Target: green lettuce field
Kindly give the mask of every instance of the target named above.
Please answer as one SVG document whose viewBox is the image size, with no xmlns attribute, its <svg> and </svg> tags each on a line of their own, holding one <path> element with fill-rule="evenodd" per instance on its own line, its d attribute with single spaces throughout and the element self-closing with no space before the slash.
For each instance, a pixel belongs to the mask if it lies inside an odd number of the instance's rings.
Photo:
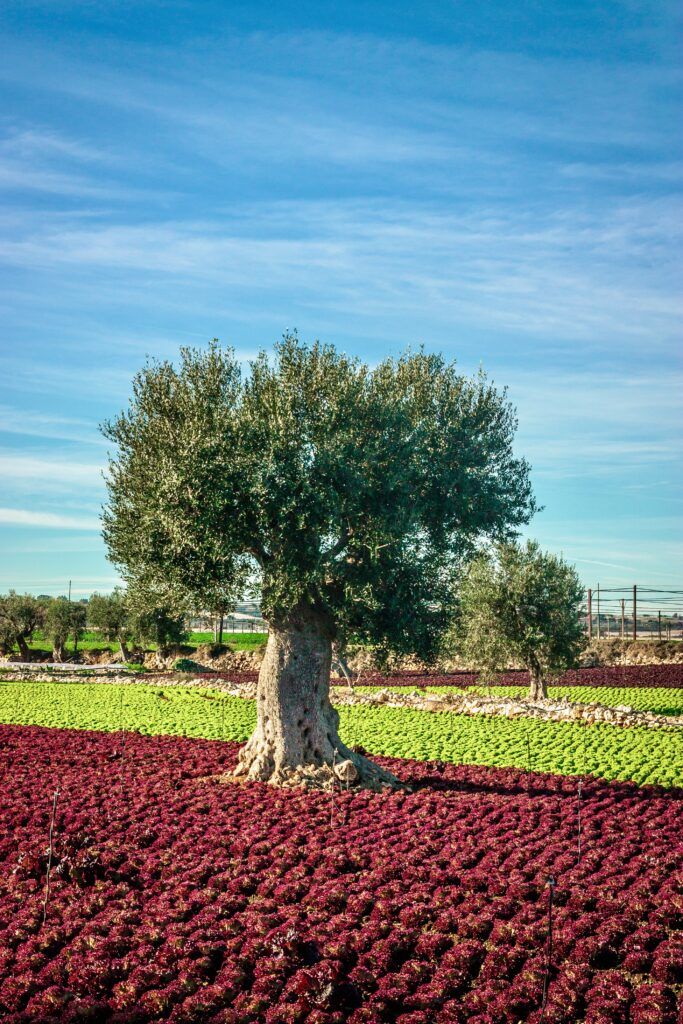
<svg viewBox="0 0 683 1024">
<path fill-rule="evenodd" d="M 562 774 L 591 774 L 607 780 L 630 780 L 640 784 L 683 785 L 683 735 L 673 731 L 593 725 L 469 717 L 448 712 L 435 712 L 398 708 L 360 706 L 340 708 L 342 738 L 351 745 L 361 745 L 371 753 L 420 760 L 440 760 L 449 763 L 521 768 L 529 771 Z M 244 742 L 255 725 L 254 702 L 211 690 L 192 687 L 112 684 L 0 682 L 0 721 L 7 724 L 36 725 L 61 728 L 136 732 L 151 735 L 172 735 Z M 584 701 L 599 699 L 585 686 L 581 691 Z M 665 699 L 654 695 L 651 705 Z M 641 693 L 652 695 L 653 689 Z"/>
</svg>

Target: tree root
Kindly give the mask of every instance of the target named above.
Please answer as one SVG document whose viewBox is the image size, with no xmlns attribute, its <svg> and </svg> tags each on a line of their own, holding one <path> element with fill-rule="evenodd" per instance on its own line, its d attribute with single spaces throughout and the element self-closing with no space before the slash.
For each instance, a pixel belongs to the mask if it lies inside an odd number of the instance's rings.
<svg viewBox="0 0 683 1024">
<path fill-rule="evenodd" d="M 279 788 L 300 788 L 325 791 L 339 790 L 384 792 L 408 789 L 395 775 L 340 743 L 341 748 L 328 763 L 276 764 L 274 758 L 262 751 L 249 755 L 244 748 L 235 772 L 222 775 L 220 781 L 229 782 L 260 781 Z"/>
</svg>

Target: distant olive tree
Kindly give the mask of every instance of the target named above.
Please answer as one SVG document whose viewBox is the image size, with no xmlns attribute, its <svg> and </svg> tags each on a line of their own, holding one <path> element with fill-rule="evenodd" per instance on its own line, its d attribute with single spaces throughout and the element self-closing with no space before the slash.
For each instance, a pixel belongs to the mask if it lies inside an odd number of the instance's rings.
<svg viewBox="0 0 683 1024">
<path fill-rule="evenodd" d="M 0 596 L 0 639 L 8 654 L 15 644 L 19 649 L 22 659 L 26 661 L 30 656 L 29 644 L 36 630 L 42 627 L 45 619 L 45 603 L 29 594 L 19 594 L 11 589 L 7 595 Z"/>
<path fill-rule="evenodd" d="M 162 651 L 186 642 L 188 638 L 184 614 L 162 602 L 158 596 L 146 591 L 133 591 L 128 592 L 127 597 L 130 631 L 135 640 L 143 645 L 154 645 Z"/>
<path fill-rule="evenodd" d="M 224 620 L 243 596 L 248 587 L 251 574 L 248 559 L 231 557 L 223 558 L 216 554 L 211 538 L 204 538 L 203 542 L 185 554 L 183 572 L 181 578 L 172 573 L 165 577 L 157 578 L 146 573 L 144 564 L 134 564 L 125 574 L 132 592 L 148 596 L 143 599 L 150 608 L 161 607 L 185 618 L 198 613 L 208 612 L 217 620 L 216 641 L 222 645 Z"/>
<path fill-rule="evenodd" d="M 58 597 L 51 601 L 46 609 L 44 630 L 53 647 L 53 660 L 60 663 L 65 660 L 67 656 L 66 646 L 70 637 L 73 641 L 75 652 L 86 626 L 87 608 L 87 603 L 69 601 L 64 597 Z"/>
<path fill-rule="evenodd" d="M 233 351 L 214 343 L 206 351 L 182 349 L 180 364 L 151 363 L 136 376 L 129 407 L 102 429 L 115 447 L 108 470 L 109 501 L 103 516 L 105 542 L 126 583 L 140 578 L 163 593 L 170 585 L 183 593 L 189 577 L 218 556 L 237 573 L 247 560 L 259 581 L 262 611 L 270 630 L 258 686 L 256 730 L 240 756 L 237 773 L 279 784 L 306 778 L 324 782 L 338 759 L 351 761 L 360 784 L 377 787 L 392 781 L 387 774 L 344 744 L 338 734 L 339 716 L 328 699 L 332 643 L 368 642 L 380 656 L 412 654 L 432 661 L 451 615 L 452 572 L 472 546 L 483 538 L 507 538 L 535 512 L 527 463 L 512 452 L 517 418 L 504 392 L 497 391 L 482 374 L 468 380 L 440 356 L 410 352 L 372 367 L 318 343 L 308 346 L 288 334 L 271 355 L 262 352 L 245 374 Z"/>
<path fill-rule="evenodd" d="M 123 660 L 127 662 L 131 660 L 128 646 L 132 632 L 132 617 L 128 605 L 125 592 L 118 588 L 108 595 L 102 595 L 95 593 L 90 597 L 88 608 L 88 620 L 90 625 L 99 631 L 105 640 L 119 644 Z"/>
<path fill-rule="evenodd" d="M 470 564 L 459 586 L 460 607 L 455 627 L 446 646 L 479 669 L 484 679 L 491 680 L 514 661 L 523 663 L 530 673 L 530 698 L 547 698 L 547 680 L 574 665 L 586 642 L 579 616 L 583 600 L 583 587 L 575 569 L 560 557 L 542 552 L 537 542 L 529 541 L 525 544 L 505 543 L 496 545 L 491 553 L 478 556 Z"/>
<path fill-rule="evenodd" d="M 222 646 L 225 620 L 226 616 L 235 609 L 237 602 L 244 594 L 244 587 L 248 573 L 246 571 L 243 576 L 238 577 L 238 583 L 222 586 L 218 583 L 207 585 L 200 593 L 201 601 L 195 601 L 195 609 L 211 613 L 215 620 L 215 642 Z"/>
</svg>

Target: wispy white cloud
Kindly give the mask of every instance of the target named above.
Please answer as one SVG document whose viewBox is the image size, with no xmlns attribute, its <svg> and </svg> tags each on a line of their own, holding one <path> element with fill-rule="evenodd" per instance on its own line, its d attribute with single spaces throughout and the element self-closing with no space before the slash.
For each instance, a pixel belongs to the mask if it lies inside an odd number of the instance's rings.
<svg viewBox="0 0 683 1024">
<path fill-rule="evenodd" d="M 0 508 L 0 525 L 47 529 L 91 531 L 98 531 L 102 528 L 100 522 L 96 519 L 45 512 L 37 512 L 25 509 Z"/>
<path fill-rule="evenodd" d="M 583 542 L 590 503 L 616 509 L 623 490 L 637 480 L 639 506 L 677 502 L 676 422 L 680 377 L 673 368 L 681 323 L 678 276 L 681 250 L 680 155 L 671 139 L 678 86 L 670 49 L 662 48 L 660 20 L 635 3 L 613 47 L 610 18 L 601 13 L 602 43 L 588 48 L 573 13 L 564 24 L 575 46 L 531 46 L 521 23 L 513 31 L 451 42 L 392 36 L 390 19 L 376 31 L 236 31 L 231 16 L 212 25 L 211 46 L 195 34 L 180 46 L 156 39 L 79 34 L 77 49 L 56 24 L 51 40 L 29 32 L 8 45 L 0 76 L 16 115 L 0 119 L 0 176 L 9 198 L 0 203 L 0 302 L 3 306 L 3 408 L 4 503 L 41 514 L 77 518 L 94 509 L 103 485 L 97 460 L 95 423 L 122 406 L 143 354 L 173 356 L 179 344 L 220 336 L 251 351 L 293 325 L 373 360 L 410 342 L 444 349 L 467 363 L 496 368 L 520 411 L 519 450 L 531 457 L 542 500 L 557 518 L 557 502 L 573 502 L 574 519 L 560 532 L 580 559 L 620 562 L 640 535 L 642 555 L 668 569 L 674 549 L 656 523 L 645 520 L 614 544 L 605 523 Z M 46 409 L 17 421 L 10 406 L 23 400 Z M 632 48 L 627 60 L 620 51 L 627 33 Z"/>
<path fill-rule="evenodd" d="M 673 481 L 682 462 L 680 435 L 681 407 L 680 396 L 683 391 L 683 376 L 672 363 L 668 374 L 621 372 L 588 366 L 582 373 L 541 370 L 522 373 L 514 369 L 505 370 L 500 376 L 509 386 L 509 394 L 518 411 L 519 421 L 518 448 L 530 459 L 538 477 L 575 479 L 585 477 L 609 479 L 620 476 L 619 489 L 653 489 L 658 478 L 661 494 L 672 500 L 671 488 L 662 487 L 661 473 L 670 473 Z M 648 471 L 647 478 L 633 483 L 632 474 L 645 466 Z"/>
<path fill-rule="evenodd" d="M 52 129 L 41 129 L 35 126 L 19 128 L 15 126 L 0 140 L 0 153 L 14 156 L 24 161 L 36 159 L 60 157 L 79 162 L 102 162 L 112 155 L 89 143 L 67 136 Z"/>
<path fill-rule="evenodd" d="M 421 204 L 352 201 L 265 203 L 250 208 L 248 220 L 241 215 L 208 222 L 174 222 L 111 226 L 43 227 L 27 237 L 0 242 L 0 259 L 9 266 L 44 270 L 76 277 L 83 289 L 104 273 L 125 274 L 134 293 L 141 273 L 145 274 L 145 295 L 151 290 L 164 305 L 233 290 L 242 304 L 252 296 L 262 305 L 264 295 L 294 294 L 299 307 L 323 308 L 329 316 L 353 309 L 355 316 L 391 324 L 405 315 L 443 326 L 454 323 L 554 339 L 611 340 L 618 334 L 626 342 L 670 343 L 680 326 L 681 310 L 671 279 L 642 267 L 643 259 L 655 260 L 674 244 L 678 232 L 670 203 L 655 200 L 619 201 L 608 218 L 554 213 L 538 219 L 518 210 L 486 209 L 455 215 Z"/>
<path fill-rule="evenodd" d="M 106 441 L 98 431 L 96 423 L 84 419 L 60 416 L 7 405 L 0 405 L 0 433 L 5 433 L 51 440 L 67 440 L 84 444 L 105 445 Z"/>
<path fill-rule="evenodd" d="M 605 586 L 634 585 L 668 588 L 673 585 L 683 590 L 683 543 L 668 536 L 657 536 L 660 525 L 657 519 L 644 517 L 640 529 L 648 532 L 646 542 L 635 541 L 626 529 L 619 529 L 619 524 L 599 524 L 597 532 L 592 534 L 583 530 L 583 524 L 574 523 L 566 535 L 554 528 L 552 524 L 529 530 L 527 534 L 540 540 L 543 547 L 561 555 L 576 565 L 587 586 L 595 586 L 598 581 Z"/>
<path fill-rule="evenodd" d="M 97 184 L 78 174 L 70 174 L 54 170 L 27 167 L 19 160 L 8 160 L 0 157 L 0 187 L 6 190 L 35 191 L 70 197 L 86 199 L 98 198 L 102 200 L 131 197 L 130 191 L 116 186 Z"/>
<path fill-rule="evenodd" d="M 6 454 L 0 453 L 0 476 L 5 480 L 56 481 L 65 483 L 72 487 L 95 486 L 99 488 L 102 484 L 102 464 L 84 463 L 76 461 L 34 456 L 23 453 Z"/>
</svg>

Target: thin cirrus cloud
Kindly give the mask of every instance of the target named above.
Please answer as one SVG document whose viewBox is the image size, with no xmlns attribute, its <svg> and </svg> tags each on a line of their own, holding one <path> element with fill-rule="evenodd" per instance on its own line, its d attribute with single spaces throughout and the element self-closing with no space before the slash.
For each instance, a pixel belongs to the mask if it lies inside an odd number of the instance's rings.
<svg viewBox="0 0 683 1024">
<path fill-rule="evenodd" d="M 520 21 L 502 2 L 481 18 L 452 8 L 447 18 L 420 8 L 411 13 L 409 39 L 392 10 L 356 26 L 350 11 L 281 17 L 275 10 L 251 27 L 245 11 L 176 21 L 177 4 L 165 19 L 163 38 L 143 20 L 123 16 L 113 32 L 87 6 L 51 27 L 15 22 L 0 72 L 4 116 L 0 117 L 0 265 L 3 330 L 0 476 L 6 509 L 73 521 L 94 513 L 104 493 L 100 462 L 107 446 L 96 427 L 123 406 L 144 355 L 174 358 L 178 347 L 219 336 L 245 356 L 295 326 L 306 339 L 318 336 L 372 363 L 411 344 L 443 351 L 471 371 L 481 362 L 509 392 L 519 414 L 518 450 L 531 461 L 543 511 L 532 524 L 542 541 L 591 564 L 622 559 L 629 572 L 648 557 L 666 574 L 676 551 L 665 515 L 681 499 L 675 462 L 681 382 L 676 355 L 681 324 L 678 276 L 683 218 L 679 180 L 682 156 L 671 129 L 680 105 L 673 50 L 673 3 L 618 19 L 600 9 L 536 11 Z M 638 517 L 613 544 L 615 521 L 637 502 Z M 606 515 L 604 526 L 585 525 L 591 510 Z M 57 544 L 57 527 L 45 524 L 47 539 Z M 39 542 L 37 524 L 23 540 Z M 79 534 L 68 533 L 74 557 Z M 636 544 L 639 561 L 625 557 Z"/>
<path fill-rule="evenodd" d="M 30 481 L 35 484 L 41 481 L 62 483 L 70 488 L 77 484 L 79 489 L 88 488 L 100 489 L 103 485 L 102 479 L 103 465 L 95 463 L 84 463 L 73 460 L 63 460 L 46 457 L 36 457 L 21 453 L 10 454 L 0 453 L 0 477 L 6 481 Z"/>
<path fill-rule="evenodd" d="M 101 530 L 101 524 L 97 518 L 65 515 L 57 513 L 31 511 L 33 510 L 0 507 L 0 525 L 56 530 L 74 530 L 88 532 Z"/>
<path fill-rule="evenodd" d="M 512 332 L 597 341 L 619 335 L 629 343 L 647 337 L 655 344 L 669 343 L 680 325 L 680 310 L 666 266 L 646 267 L 674 243 L 676 229 L 669 203 L 623 200 L 614 205 L 610 224 L 585 214 L 582 220 L 557 213 L 538 220 L 516 211 L 440 215 L 428 206 L 411 204 L 306 201 L 252 206 L 248 220 L 223 215 L 223 221 L 74 226 L 45 224 L 22 237 L 0 241 L 0 259 L 8 265 L 68 279 L 68 288 L 87 292 L 96 278 L 116 274 L 117 287 L 135 295 L 144 272 L 145 295 L 151 291 L 167 310 L 183 295 L 187 305 L 232 289 L 242 310 L 258 292 L 259 306 L 265 289 L 274 297 L 286 290 L 300 305 L 310 303 L 336 315 L 352 307 L 357 317 L 392 319 L 403 313 L 441 324 L 453 321 Z"/>
<path fill-rule="evenodd" d="M 63 440 L 86 444 L 105 445 L 106 441 L 97 430 L 97 424 L 85 419 L 48 414 L 6 405 L 0 405 L 0 434 L 8 434 L 52 440 Z"/>
</svg>

